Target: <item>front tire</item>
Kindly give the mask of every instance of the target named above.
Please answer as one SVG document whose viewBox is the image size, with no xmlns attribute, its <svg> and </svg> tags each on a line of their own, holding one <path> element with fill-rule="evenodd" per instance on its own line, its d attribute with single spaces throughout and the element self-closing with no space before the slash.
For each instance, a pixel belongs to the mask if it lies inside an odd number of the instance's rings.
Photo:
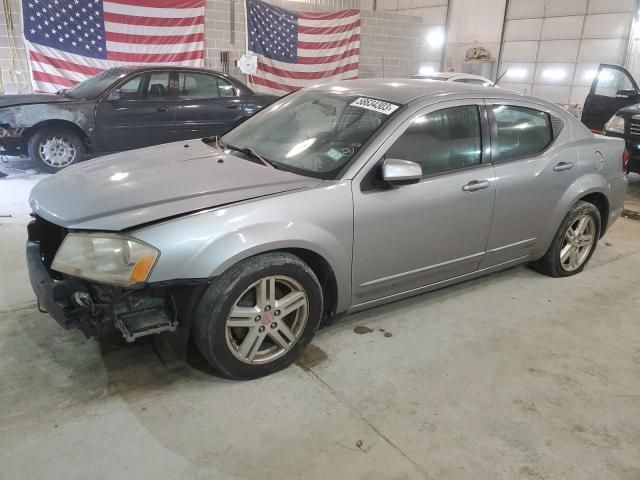
<svg viewBox="0 0 640 480">
<path fill-rule="evenodd" d="M 39 164 L 40 169 L 48 173 L 55 173 L 73 164 L 77 163 L 83 159 L 85 154 L 85 145 L 80 136 L 72 130 L 66 127 L 51 126 L 39 129 L 31 135 L 27 144 L 29 157 Z"/>
<path fill-rule="evenodd" d="M 285 368 L 295 361 L 310 342 L 320 323 L 323 311 L 323 293 L 319 282 L 312 269 L 297 256 L 282 252 L 274 252 L 250 258 L 234 266 L 214 281 L 204 294 L 196 309 L 193 334 L 196 346 L 214 369 L 227 379 L 251 379 L 264 376 Z"/>
<path fill-rule="evenodd" d="M 550 247 L 543 258 L 530 264 L 534 270 L 552 277 L 563 277 L 575 275 L 584 269 L 594 252 L 600 235 L 601 227 L 601 217 L 598 208 L 589 202 L 578 201 L 567 214 L 559 228 Z"/>
</svg>

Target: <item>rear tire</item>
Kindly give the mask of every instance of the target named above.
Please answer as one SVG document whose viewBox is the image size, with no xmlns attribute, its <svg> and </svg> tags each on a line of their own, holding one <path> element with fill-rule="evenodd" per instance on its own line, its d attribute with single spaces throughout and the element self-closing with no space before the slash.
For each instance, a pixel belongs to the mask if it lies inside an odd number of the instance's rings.
<svg viewBox="0 0 640 480">
<path fill-rule="evenodd" d="M 38 163 L 40 169 L 48 173 L 55 173 L 69 166 L 79 162 L 84 158 L 85 152 L 85 146 L 81 137 L 75 132 L 69 128 L 61 126 L 42 127 L 32 134 L 27 144 L 29 157 Z"/>
<path fill-rule="evenodd" d="M 574 275 L 581 272 L 588 263 L 596 248 L 601 229 L 601 217 L 598 208 L 593 204 L 583 201 L 578 201 L 566 215 L 544 257 L 530 265 L 536 271 L 552 277 L 565 277 Z"/>
<path fill-rule="evenodd" d="M 323 314 L 323 293 L 319 282 L 312 269 L 297 256 L 282 252 L 273 252 L 250 258 L 234 266 L 215 280 L 205 292 L 196 309 L 193 330 L 195 344 L 211 366 L 225 378 L 240 380 L 258 378 L 275 372 L 287 367 L 299 357 L 318 329 Z"/>
</svg>

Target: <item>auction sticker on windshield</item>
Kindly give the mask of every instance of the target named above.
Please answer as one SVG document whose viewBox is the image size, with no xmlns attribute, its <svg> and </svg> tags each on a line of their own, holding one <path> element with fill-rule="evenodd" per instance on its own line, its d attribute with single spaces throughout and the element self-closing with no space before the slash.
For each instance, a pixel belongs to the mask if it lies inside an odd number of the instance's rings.
<svg viewBox="0 0 640 480">
<path fill-rule="evenodd" d="M 368 98 L 364 97 L 360 97 L 350 104 L 352 106 L 358 107 L 374 111 L 388 115 L 392 113 L 399 108 L 399 106 L 385 101 Z"/>
</svg>

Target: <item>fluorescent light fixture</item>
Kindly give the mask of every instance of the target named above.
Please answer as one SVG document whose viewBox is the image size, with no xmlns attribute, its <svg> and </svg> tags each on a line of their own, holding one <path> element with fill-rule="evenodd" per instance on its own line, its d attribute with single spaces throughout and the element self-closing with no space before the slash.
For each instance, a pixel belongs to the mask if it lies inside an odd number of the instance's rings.
<svg viewBox="0 0 640 480">
<path fill-rule="evenodd" d="M 544 79 L 554 81 L 559 81 L 563 79 L 566 75 L 566 71 L 562 69 L 555 68 L 550 68 L 543 71 L 542 76 Z"/>
<path fill-rule="evenodd" d="M 593 69 L 592 69 L 585 71 L 583 74 L 583 79 L 586 81 L 591 81 L 595 78 L 597 74 L 597 70 Z"/>
<path fill-rule="evenodd" d="M 426 66 L 425 67 L 421 67 L 419 70 L 419 74 L 422 75 L 430 75 L 436 72 L 434 67 Z"/>
<path fill-rule="evenodd" d="M 512 68 L 507 71 L 506 75 L 508 78 L 515 79 L 522 79 L 526 77 L 527 75 L 527 70 L 523 68 Z"/>
<path fill-rule="evenodd" d="M 433 49 L 440 48 L 444 45 L 445 39 L 445 34 L 443 29 L 439 28 L 433 30 L 427 34 L 426 39 L 428 45 Z"/>
</svg>

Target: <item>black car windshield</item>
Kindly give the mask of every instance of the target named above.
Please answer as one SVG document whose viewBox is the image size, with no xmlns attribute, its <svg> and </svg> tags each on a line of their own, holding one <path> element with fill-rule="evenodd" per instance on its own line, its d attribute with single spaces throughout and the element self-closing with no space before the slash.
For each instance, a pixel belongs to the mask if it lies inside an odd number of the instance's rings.
<svg viewBox="0 0 640 480">
<path fill-rule="evenodd" d="M 113 68 L 104 71 L 76 85 L 65 92 L 67 95 L 75 99 L 84 100 L 96 98 L 117 80 L 127 74 L 129 70 L 122 68 Z"/>
<path fill-rule="evenodd" d="M 242 155 L 239 149 L 250 149 L 278 168 L 317 178 L 332 179 L 348 164 L 374 132 L 390 118 L 400 105 L 364 96 L 350 95 L 338 88 L 333 92 L 308 90 L 285 97 L 229 132 L 221 139 L 232 153 Z"/>
</svg>

